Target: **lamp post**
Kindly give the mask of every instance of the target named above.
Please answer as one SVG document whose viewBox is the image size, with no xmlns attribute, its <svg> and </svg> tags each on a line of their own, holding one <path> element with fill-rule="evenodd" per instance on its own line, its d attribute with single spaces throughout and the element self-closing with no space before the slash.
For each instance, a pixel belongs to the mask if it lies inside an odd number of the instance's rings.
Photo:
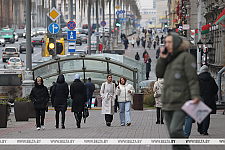
<svg viewBox="0 0 225 150">
<path fill-rule="evenodd" d="M 206 44 L 208 51 L 207 50 L 207 54 L 209 50 L 209 52 L 211 52 L 213 47 L 213 43 L 210 38 L 209 40 Z M 214 61 L 215 60 L 212 61 L 212 57 L 210 57 L 209 61 L 210 59 L 210 63 L 213 63 Z M 207 60 L 207 57 L 206 58 Z"/>
<path fill-rule="evenodd" d="M 202 54 L 202 50 L 203 44 L 201 41 L 201 38 L 197 43 L 198 51 L 197 53 L 201 52 L 199 53 Z M 201 57 L 200 56 L 200 58 L 201 58 Z M 201 63 L 201 60 L 200 61 Z"/>
</svg>

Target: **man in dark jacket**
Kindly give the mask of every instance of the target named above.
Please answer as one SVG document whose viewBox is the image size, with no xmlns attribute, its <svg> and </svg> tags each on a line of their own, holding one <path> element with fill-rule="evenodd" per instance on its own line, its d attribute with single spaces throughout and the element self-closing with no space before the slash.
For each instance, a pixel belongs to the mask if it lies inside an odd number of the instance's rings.
<svg viewBox="0 0 225 150">
<path fill-rule="evenodd" d="M 77 73 L 74 78 L 74 82 L 71 84 L 70 89 L 70 93 L 72 100 L 73 98 L 72 108 L 72 112 L 74 112 L 74 115 L 77 123 L 77 127 L 80 128 L 81 119 L 82 117 L 82 113 L 84 110 L 84 104 L 87 103 L 87 98 L 86 89 L 84 83 L 83 84 L 80 80 L 80 77 Z"/>
<path fill-rule="evenodd" d="M 146 80 L 148 80 L 150 71 L 151 71 L 151 59 L 148 55 L 148 58 L 146 60 Z"/>
<path fill-rule="evenodd" d="M 85 84 L 87 96 L 88 107 L 91 108 L 92 100 L 93 93 L 95 89 L 95 85 L 91 82 L 91 78 L 88 78 L 88 82 L 86 83 Z"/>
<path fill-rule="evenodd" d="M 65 81 L 64 75 L 60 74 L 57 79 L 57 81 L 54 85 L 52 91 L 53 106 L 54 106 L 56 113 L 55 118 L 56 116 L 56 123 L 55 127 L 58 128 L 59 128 L 59 112 L 61 111 L 62 116 L 62 120 L 61 125 L 62 125 L 62 129 L 65 129 L 65 123 L 64 125 L 65 119 L 65 112 L 67 109 L 67 101 L 69 92 L 68 85 Z"/>
<path fill-rule="evenodd" d="M 164 78 L 164 84 L 161 97 L 162 101 L 162 109 L 164 112 L 167 128 L 169 132 L 171 138 L 185 138 L 183 131 L 183 127 L 185 119 L 186 113 L 180 109 L 186 101 L 192 99 L 194 104 L 198 103 L 200 101 L 200 97 L 199 82 L 196 69 L 196 61 L 193 55 L 192 55 L 187 51 L 190 45 L 190 43 L 186 40 L 185 40 L 177 34 L 171 32 L 166 38 L 166 45 L 168 53 L 164 54 L 165 48 L 164 46 L 160 52 L 160 57 L 157 61 L 156 70 L 156 74 L 158 78 Z M 189 145 L 173 145 L 173 150 L 190 150 Z"/>
<path fill-rule="evenodd" d="M 156 59 L 160 58 L 159 57 L 160 52 L 160 48 L 159 46 L 156 52 Z"/>
<path fill-rule="evenodd" d="M 129 42 L 127 38 L 125 36 L 124 41 L 125 51 L 127 49 Z"/>
<path fill-rule="evenodd" d="M 139 57 L 138 51 L 135 56 L 135 60 L 139 61 L 140 59 L 140 55 Z"/>
<path fill-rule="evenodd" d="M 215 96 L 217 96 L 218 88 L 218 87 L 214 79 L 214 77 L 213 79 L 208 71 L 208 67 L 205 65 L 200 68 L 199 80 L 200 84 L 200 94 L 203 99 L 204 103 L 212 109 L 212 114 L 216 114 L 216 109 Z M 201 124 L 198 124 L 198 131 L 199 133 L 204 135 L 208 135 L 208 130 L 210 122 L 210 113 L 203 121 Z"/>
<path fill-rule="evenodd" d="M 36 114 L 36 122 L 37 130 L 40 130 L 42 127 L 43 131 L 45 129 L 44 125 L 45 111 L 47 104 L 49 100 L 49 94 L 47 89 L 44 85 L 43 83 L 43 79 L 41 77 L 37 77 L 35 81 L 35 87 L 33 87 L 31 92 L 30 94 L 30 98 L 34 105 L 34 107 Z M 41 118 L 41 123 L 40 121 Z"/>
</svg>

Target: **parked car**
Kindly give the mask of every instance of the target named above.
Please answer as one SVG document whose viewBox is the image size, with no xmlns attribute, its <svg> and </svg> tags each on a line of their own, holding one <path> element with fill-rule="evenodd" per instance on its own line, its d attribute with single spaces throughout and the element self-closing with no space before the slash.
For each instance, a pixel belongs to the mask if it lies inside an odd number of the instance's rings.
<svg viewBox="0 0 225 150">
<path fill-rule="evenodd" d="M 18 35 L 15 31 L 14 33 L 15 37 L 15 41 L 18 41 Z"/>
<path fill-rule="evenodd" d="M 38 35 L 37 32 L 37 28 L 33 28 L 32 30 L 31 28 L 31 37 L 35 37 L 34 36 L 36 37 Z"/>
<path fill-rule="evenodd" d="M 84 43 L 87 43 L 87 35 L 85 34 L 78 34 L 80 35 L 76 35 L 82 39 L 80 40 Z"/>
<path fill-rule="evenodd" d="M 26 53 L 26 41 L 24 41 L 20 43 L 19 51 L 21 54 L 24 50 Z M 33 54 L 33 45 L 31 43 L 31 51 Z"/>
<path fill-rule="evenodd" d="M 81 39 L 78 35 L 77 33 L 76 40 L 76 46 L 77 44 L 82 45 L 82 43 Z"/>
<path fill-rule="evenodd" d="M 20 69 L 23 67 L 23 62 L 20 57 L 10 57 L 8 61 L 7 59 L 7 68 Z"/>
<path fill-rule="evenodd" d="M 19 39 L 21 37 L 23 37 L 23 33 L 26 31 L 23 29 L 16 29 L 15 31 L 18 35 Z"/>
<path fill-rule="evenodd" d="M 43 38 L 41 37 L 34 37 L 36 38 L 32 38 L 32 44 L 35 48 L 36 45 L 42 45 L 43 41 Z"/>
<path fill-rule="evenodd" d="M 86 50 L 77 50 L 76 49 L 75 54 L 82 55 L 86 55 L 86 53 L 87 55 Z"/>
<path fill-rule="evenodd" d="M 1 35 L 0 38 L 0 46 L 1 44 L 4 48 L 5 46 L 5 40 Z"/>
<path fill-rule="evenodd" d="M 5 62 L 7 62 L 5 61 L 11 57 L 19 57 L 20 55 L 17 48 L 15 47 L 6 47 L 6 48 L 2 50 L 2 61 Z"/>
<path fill-rule="evenodd" d="M 45 35 L 43 34 L 47 33 L 47 29 L 45 28 L 38 28 L 37 33 L 39 35 Z"/>
</svg>

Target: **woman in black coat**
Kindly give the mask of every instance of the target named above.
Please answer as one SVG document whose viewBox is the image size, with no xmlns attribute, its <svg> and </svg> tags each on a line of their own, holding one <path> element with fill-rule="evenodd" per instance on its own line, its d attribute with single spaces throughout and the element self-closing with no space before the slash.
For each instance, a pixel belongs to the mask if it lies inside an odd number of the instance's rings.
<svg viewBox="0 0 225 150">
<path fill-rule="evenodd" d="M 62 129 L 65 129 L 65 124 L 64 126 L 65 118 L 65 112 L 67 109 L 67 101 L 69 92 L 68 85 L 65 81 L 64 75 L 60 74 L 57 79 L 57 81 L 54 85 L 52 91 L 53 106 L 55 107 L 56 115 L 55 114 L 56 120 L 56 126 L 54 127 L 59 128 L 59 113 L 61 110 L 62 118 Z"/>
<path fill-rule="evenodd" d="M 200 94 L 203 99 L 204 103 L 212 109 L 211 115 L 212 114 L 216 114 L 216 109 L 215 96 L 217 95 L 218 87 L 216 83 L 215 82 L 214 77 L 213 79 L 208 71 L 208 67 L 205 65 L 200 68 L 199 80 L 200 86 Z M 198 132 L 201 134 L 208 135 L 208 130 L 210 122 L 210 113 L 203 121 L 201 124 L 198 124 Z"/>
<path fill-rule="evenodd" d="M 146 80 L 148 80 L 150 71 L 151 71 L 151 59 L 148 55 L 148 58 L 146 60 Z"/>
<path fill-rule="evenodd" d="M 80 125 L 82 116 L 82 112 L 84 109 L 84 104 L 87 103 L 87 98 L 86 89 L 84 83 L 83 84 L 80 80 L 80 77 L 77 73 L 74 78 L 74 82 L 71 84 L 70 89 L 70 93 L 72 100 L 73 98 L 72 107 L 72 112 L 74 112 L 74 115 L 77 123 L 77 127 L 80 128 Z"/>
<path fill-rule="evenodd" d="M 42 127 L 43 131 L 45 129 L 44 125 L 45 111 L 47 104 L 49 100 L 49 94 L 47 89 L 43 84 L 43 79 L 41 77 L 37 77 L 35 81 L 35 87 L 33 87 L 31 92 L 30 94 L 30 98 L 34 105 L 34 107 L 36 114 L 36 122 L 37 130 L 40 130 Z M 40 120 L 41 118 L 41 122 Z"/>
</svg>

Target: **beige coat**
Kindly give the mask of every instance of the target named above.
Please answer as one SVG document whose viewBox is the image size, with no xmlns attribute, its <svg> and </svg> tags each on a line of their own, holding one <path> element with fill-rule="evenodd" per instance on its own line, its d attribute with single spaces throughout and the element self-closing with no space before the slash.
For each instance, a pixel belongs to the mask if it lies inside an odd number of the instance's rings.
<svg viewBox="0 0 225 150">
<path fill-rule="evenodd" d="M 113 115 L 114 113 L 114 109 L 116 94 L 115 88 L 115 84 L 113 83 L 104 82 L 101 87 L 100 94 L 102 98 L 102 114 L 108 114 Z"/>
<path fill-rule="evenodd" d="M 163 78 L 159 78 L 158 81 L 156 81 L 153 88 L 153 92 L 155 92 L 159 87 L 160 86 L 162 92 L 163 84 L 163 80 L 164 82 Z M 157 107 L 161 108 L 162 106 L 161 96 L 157 98 L 155 98 L 156 107 Z"/>
<path fill-rule="evenodd" d="M 150 40 L 149 37 L 150 35 L 147 31 L 146 36 L 146 41 L 148 42 Z"/>
</svg>

